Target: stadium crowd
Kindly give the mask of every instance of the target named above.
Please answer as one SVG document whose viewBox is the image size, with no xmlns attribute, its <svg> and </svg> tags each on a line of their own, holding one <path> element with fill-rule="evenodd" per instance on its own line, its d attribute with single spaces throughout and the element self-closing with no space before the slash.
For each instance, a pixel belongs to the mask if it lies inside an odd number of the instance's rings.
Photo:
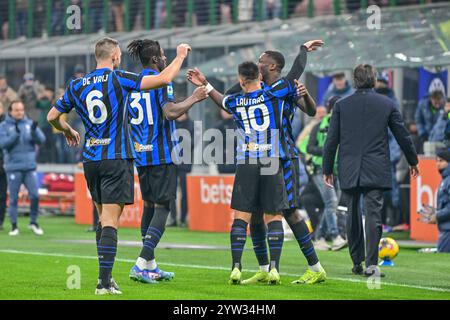
<svg viewBox="0 0 450 320">
<path fill-rule="evenodd" d="M 220 24 L 232 23 L 234 14 L 238 22 L 282 18 L 283 0 L 238 0 L 237 5 L 238 14 L 233 12 L 236 8 L 233 4 L 234 0 L 224 0 L 214 1 L 216 10 L 210 11 L 210 0 L 193 0 L 193 15 L 191 23 L 193 26 L 209 24 L 212 12 Z M 108 32 L 124 32 L 124 17 L 126 13 L 125 0 L 109 0 L 109 11 L 104 10 L 104 0 L 92 0 L 88 1 L 76 0 L 69 0 L 68 5 L 76 5 L 89 12 L 89 20 L 93 22 L 90 28 L 90 32 L 98 32 L 103 30 L 103 16 L 107 11 L 109 18 Z M 53 35 L 64 35 L 64 21 L 66 14 L 65 1 L 51 1 L 51 19 L 47 23 L 44 18 L 48 10 L 47 1 L 38 0 L 33 2 L 33 24 L 32 37 L 40 37 L 46 34 L 46 28 L 50 27 Z M 188 26 L 188 0 L 172 0 L 169 9 L 166 0 L 156 0 L 151 2 L 152 22 L 151 28 L 161 28 L 167 26 L 166 21 L 171 12 L 174 27 Z M 29 0 L 15 0 L 15 14 L 9 14 L 9 0 L 0 0 L 0 39 L 8 39 L 10 18 L 14 19 L 15 23 L 16 37 L 27 36 L 27 24 L 29 17 Z M 135 30 L 143 30 L 145 6 L 144 1 L 131 0 L 128 14 L 131 22 L 130 29 Z M 309 9 L 309 0 L 289 0 L 287 8 L 288 17 L 306 16 Z M 315 0 L 313 9 L 314 15 L 332 14 L 335 0 Z M 349 13 L 361 9 L 361 0 L 345 0 L 345 8 Z M 367 5 L 375 4 L 382 7 L 391 5 L 389 0 L 368 0 Z M 423 3 L 419 0 L 397 0 L 396 5 L 411 5 Z M 443 0 L 426 0 L 425 3 L 439 2 Z M 80 33 L 84 30 L 72 30 L 71 33 Z M 87 4 L 89 8 L 84 8 Z"/>
</svg>

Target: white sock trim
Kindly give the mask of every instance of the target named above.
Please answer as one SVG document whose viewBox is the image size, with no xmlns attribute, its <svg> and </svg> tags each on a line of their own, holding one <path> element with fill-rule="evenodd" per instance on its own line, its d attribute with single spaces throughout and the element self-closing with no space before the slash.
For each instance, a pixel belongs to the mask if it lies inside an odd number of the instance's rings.
<svg viewBox="0 0 450 320">
<path fill-rule="evenodd" d="M 268 264 L 266 265 L 261 265 L 259 266 L 261 271 L 265 272 L 269 272 L 269 267 L 270 265 Z"/>
<path fill-rule="evenodd" d="M 310 270 L 314 272 L 319 272 L 321 270 L 321 266 L 320 262 L 316 263 L 315 265 L 309 266 Z"/>
<path fill-rule="evenodd" d="M 147 263 L 148 262 L 144 259 L 140 257 L 138 257 L 136 261 L 136 264 L 140 270 L 142 270 L 146 269 Z"/>
<path fill-rule="evenodd" d="M 147 264 L 146 269 L 151 270 L 153 270 L 157 268 L 157 264 L 155 259 L 152 260 L 148 261 L 147 260 Z"/>
</svg>

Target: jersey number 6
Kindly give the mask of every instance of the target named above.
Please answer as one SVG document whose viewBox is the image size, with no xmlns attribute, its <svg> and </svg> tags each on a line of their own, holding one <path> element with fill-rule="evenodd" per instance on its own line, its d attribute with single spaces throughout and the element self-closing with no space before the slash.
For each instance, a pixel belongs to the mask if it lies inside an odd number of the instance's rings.
<svg viewBox="0 0 450 320">
<path fill-rule="evenodd" d="M 107 109 L 105 105 L 101 99 L 103 96 L 102 92 L 98 90 L 94 90 L 90 92 L 89 93 L 86 98 L 86 103 L 88 111 L 90 121 L 94 124 L 101 124 L 106 121 L 107 117 Z M 96 117 L 94 107 L 98 107 L 100 111 L 100 116 Z"/>
</svg>

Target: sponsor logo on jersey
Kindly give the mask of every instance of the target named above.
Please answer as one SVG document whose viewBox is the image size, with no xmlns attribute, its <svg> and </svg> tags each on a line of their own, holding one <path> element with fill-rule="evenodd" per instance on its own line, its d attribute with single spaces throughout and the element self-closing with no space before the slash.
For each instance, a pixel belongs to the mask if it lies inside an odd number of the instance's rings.
<svg viewBox="0 0 450 320">
<path fill-rule="evenodd" d="M 88 139 L 86 143 L 86 147 L 90 147 L 101 146 L 109 145 L 111 141 L 111 138 L 99 139 L 97 139 L 92 137 Z"/>
<path fill-rule="evenodd" d="M 153 151 L 153 145 L 143 145 L 136 142 L 134 144 L 135 151 L 138 152 L 144 152 Z"/>
<path fill-rule="evenodd" d="M 245 151 L 267 151 L 272 150 L 272 144 L 258 144 L 251 142 L 252 143 L 242 145 L 242 150 Z"/>
</svg>

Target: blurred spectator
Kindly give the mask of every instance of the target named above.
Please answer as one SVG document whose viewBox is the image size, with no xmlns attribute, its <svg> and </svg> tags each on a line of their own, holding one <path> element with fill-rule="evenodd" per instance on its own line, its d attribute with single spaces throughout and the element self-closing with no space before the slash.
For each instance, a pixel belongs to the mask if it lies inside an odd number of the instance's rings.
<svg viewBox="0 0 450 320">
<path fill-rule="evenodd" d="M 450 168 L 449 164 L 450 160 L 450 149 L 445 148 L 437 151 L 437 167 L 442 177 L 442 181 L 439 187 L 437 197 L 437 208 L 426 207 L 424 208 L 426 223 L 437 224 L 439 231 L 438 252 L 443 253 L 450 253 Z"/>
<path fill-rule="evenodd" d="M 52 128 L 48 122 L 46 118 L 48 113 L 53 106 L 54 96 L 54 92 L 52 88 L 46 86 L 43 92 L 39 97 L 35 107 L 39 110 L 38 124 L 39 128 L 43 131 L 46 139 L 45 143 L 41 147 L 38 159 L 38 163 L 50 163 L 55 162 L 56 157 L 56 153 L 55 144 L 53 140 L 53 132 Z"/>
<path fill-rule="evenodd" d="M 8 1 L 4 0 L 0 0 L 0 39 L 7 39 L 8 37 Z"/>
<path fill-rule="evenodd" d="M 314 16 L 332 14 L 333 12 L 333 0 L 315 0 L 314 3 Z M 308 12 L 308 0 L 301 0 L 296 6 L 294 12 L 294 16 L 306 16 Z"/>
<path fill-rule="evenodd" d="M 238 21 L 251 21 L 253 17 L 254 4 L 253 1 L 245 0 L 238 0 Z"/>
<path fill-rule="evenodd" d="M 418 134 L 416 122 L 412 122 L 407 125 L 408 130 L 413 141 L 413 143 L 415 147 L 418 154 L 423 154 L 423 145 L 421 139 Z"/>
<path fill-rule="evenodd" d="M 203 25 L 207 25 L 209 22 L 209 0 L 194 0 L 194 12 L 195 16 L 194 18 L 193 25 L 199 25 L 199 26 Z"/>
<path fill-rule="evenodd" d="M 1 147 L 0 150 L 0 230 L 3 230 L 3 226 L 5 215 L 6 210 L 7 190 L 7 181 L 6 174 L 4 169 L 3 156 L 3 152 Z M 0 125 L 1 127 L 1 123 L 5 120 L 5 110 L 3 105 L 0 101 Z"/>
<path fill-rule="evenodd" d="M 235 137 L 233 141 L 227 141 L 227 130 L 236 130 L 235 122 L 232 115 L 221 109 L 220 112 L 221 121 L 217 124 L 215 128 L 221 132 L 223 139 L 223 163 L 217 165 L 219 173 L 224 174 L 234 174 L 236 170 L 236 165 L 235 161 L 236 157 L 234 156 L 237 145 L 237 140 Z M 230 164 L 227 164 L 226 161 L 228 158 L 233 159 L 234 163 Z"/>
<path fill-rule="evenodd" d="M 45 19 L 42 17 L 45 17 L 45 0 L 36 0 L 38 1 L 34 1 L 34 17 L 36 17 L 33 21 L 33 32 L 32 36 L 35 37 L 41 37 L 43 33 Z"/>
<path fill-rule="evenodd" d="M 265 6 L 265 15 L 264 19 L 274 19 L 281 18 L 282 0 L 266 0 L 263 2 Z"/>
<path fill-rule="evenodd" d="M 307 154 L 307 150 L 306 150 L 308 143 L 310 134 L 312 130 L 327 114 L 327 109 L 323 106 L 318 106 L 316 109 L 316 114 L 314 118 L 304 127 L 297 138 L 296 143 L 297 148 L 299 149 L 301 153 L 305 155 Z"/>
<path fill-rule="evenodd" d="M 187 191 L 186 178 L 187 174 L 191 172 L 192 168 L 192 163 L 184 163 L 177 165 L 177 173 L 179 181 L 179 185 L 181 190 L 181 207 L 180 226 L 182 227 L 186 226 L 188 213 L 187 202 Z M 184 129 L 189 131 L 191 139 L 191 154 L 193 157 L 194 147 L 194 123 L 189 117 L 188 112 L 176 119 L 176 129 Z M 176 206 L 171 206 L 175 210 L 171 210 L 170 214 L 171 218 L 171 223 L 170 221 L 169 226 L 177 226 L 177 217 Z M 179 155 L 182 156 L 182 154 Z"/>
<path fill-rule="evenodd" d="M 400 105 L 396 97 L 395 93 L 393 89 L 389 87 L 389 78 L 387 74 L 383 72 L 377 74 L 377 81 L 375 87 L 375 91 L 380 94 L 384 95 L 391 99 L 394 103 L 397 109 L 400 109 Z"/>
<path fill-rule="evenodd" d="M 354 93 L 354 88 L 350 85 L 349 81 L 346 80 L 345 75 L 343 72 L 337 72 L 332 75 L 332 82 L 329 86 L 322 99 L 322 101 L 321 105 L 325 105 L 329 100 L 331 97 L 335 96 L 339 96 L 342 98 L 344 98 Z"/>
<path fill-rule="evenodd" d="M 79 78 L 84 77 L 85 73 L 85 69 L 83 65 L 79 64 L 76 64 L 74 68 L 73 74 L 69 79 L 66 84 L 66 88 L 70 83 L 71 81 L 76 79 Z"/>
<path fill-rule="evenodd" d="M 13 101 L 9 108 L 9 114 L 6 115 L 5 121 L 0 124 L 0 146 L 3 150 L 4 155 L 5 169 L 7 175 L 10 201 L 9 208 L 9 213 L 12 229 L 9 235 L 16 236 L 20 233 L 17 226 L 18 208 L 18 200 L 20 188 L 23 183 L 27 189 L 30 202 L 30 223 L 29 228 L 37 235 L 41 235 L 44 233 L 37 223 L 39 207 L 39 201 L 38 184 L 36 172 L 36 146 L 45 143 L 45 137 L 35 121 L 30 120 L 25 113 L 25 107 L 22 101 Z"/>
<path fill-rule="evenodd" d="M 420 100 L 415 114 L 415 120 L 417 127 L 418 134 L 422 141 L 422 143 L 428 140 L 432 130 L 438 119 L 440 114 L 439 110 L 443 108 L 445 101 L 443 92 L 439 90 L 435 90 L 426 97 L 424 99 Z"/>
<path fill-rule="evenodd" d="M 65 10 L 64 5 L 62 1 L 54 1 L 53 4 L 51 21 L 52 31 L 51 29 L 52 35 L 61 35 L 64 33 L 65 27 Z"/>
<path fill-rule="evenodd" d="M 233 10 L 233 0 L 220 0 L 219 6 L 220 16 L 220 20 L 222 24 L 227 24 L 232 22 Z"/>
<path fill-rule="evenodd" d="M 430 134 L 429 141 L 434 142 L 443 142 L 445 138 L 445 131 L 447 123 L 449 119 L 450 109 L 450 98 L 448 98 L 446 103 L 443 109 L 439 111 L 439 115 L 437 121 L 433 127 L 433 128 Z"/>
<path fill-rule="evenodd" d="M 399 223 L 401 219 L 400 204 L 400 193 L 397 178 L 397 165 L 401 158 L 401 154 L 400 147 L 389 128 L 388 130 L 388 140 L 389 144 L 392 178 L 392 189 L 383 193 L 386 200 L 383 207 L 382 218 L 384 224 L 391 225 L 395 225 Z M 385 96 L 392 101 L 397 109 L 401 108 L 395 95 L 394 90 L 389 87 L 389 78 L 387 74 L 383 72 L 379 72 L 377 75 L 377 80 L 375 86 L 375 91 L 380 94 Z"/>
<path fill-rule="evenodd" d="M 166 7 L 165 5 L 166 1 L 164 0 L 156 0 L 155 8 L 154 21 L 154 27 L 155 29 L 162 28 L 165 26 L 166 17 L 167 17 Z"/>
<path fill-rule="evenodd" d="M 15 6 L 16 12 L 17 37 L 23 36 L 25 36 L 27 31 L 27 25 L 28 5 L 28 0 L 16 0 L 16 8 Z"/>
<path fill-rule="evenodd" d="M 39 115 L 37 114 L 39 113 L 36 107 L 37 100 L 42 94 L 44 90 L 43 86 L 42 86 L 38 80 L 35 80 L 33 73 L 26 73 L 23 78 L 24 82 L 19 88 L 18 94 L 20 101 L 21 99 L 26 107 L 26 112 L 29 117 L 33 120 L 37 120 Z"/>
<path fill-rule="evenodd" d="M 113 13 L 113 17 L 115 26 L 115 31 L 119 32 L 123 32 L 124 30 L 124 25 L 123 18 L 125 10 L 124 5 L 124 1 L 122 0 L 111 0 L 111 8 Z"/>
<path fill-rule="evenodd" d="M 91 24 L 90 27 L 91 27 L 90 31 L 94 33 L 98 32 L 103 29 L 103 10 L 104 12 L 103 4 L 103 0 L 91 0 L 90 2 L 90 6 L 89 11 Z"/>
<path fill-rule="evenodd" d="M 12 88 L 8 86 L 8 83 L 6 78 L 4 75 L 0 75 L 0 102 L 3 104 L 4 108 L 9 108 L 10 103 L 13 101 L 18 99 L 18 95 L 17 94 Z"/>
<path fill-rule="evenodd" d="M 172 0 L 172 17 L 173 25 L 176 27 L 184 27 L 186 24 L 186 18 L 188 10 L 187 5 L 187 1 L 183 0 Z"/>
<path fill-rule="evenodd" d="M 347 245 L 347 241 L 340 236 L 337 224 L 337 217 L 336 213 L 338 204 L 338 192 L 339 186 L 338 179 L 335 179 L 336 183 L 335 188 L 330 188 L 326 186 L 323 177 L 322 165 L 324 148 L 333 108 L 335 104 L 340 98 L 339 96 L 333 96 L 327 103 L 327 110 L 328 114 L 312 129 L 307 148 L 307 152 L 313 156 L 312 161 L 314 169 L 314 174 L 312 178 L 322 198 L 324 205 L 324 211 L 319 223 L 318 227 L 315 232 L 316 241 L 314 247 L 318 250 L 339 250 L 343 248 Z M 329 236 L 332 240 L 332 246 L 328 245 L 325 238 Z"/>
</svg>

